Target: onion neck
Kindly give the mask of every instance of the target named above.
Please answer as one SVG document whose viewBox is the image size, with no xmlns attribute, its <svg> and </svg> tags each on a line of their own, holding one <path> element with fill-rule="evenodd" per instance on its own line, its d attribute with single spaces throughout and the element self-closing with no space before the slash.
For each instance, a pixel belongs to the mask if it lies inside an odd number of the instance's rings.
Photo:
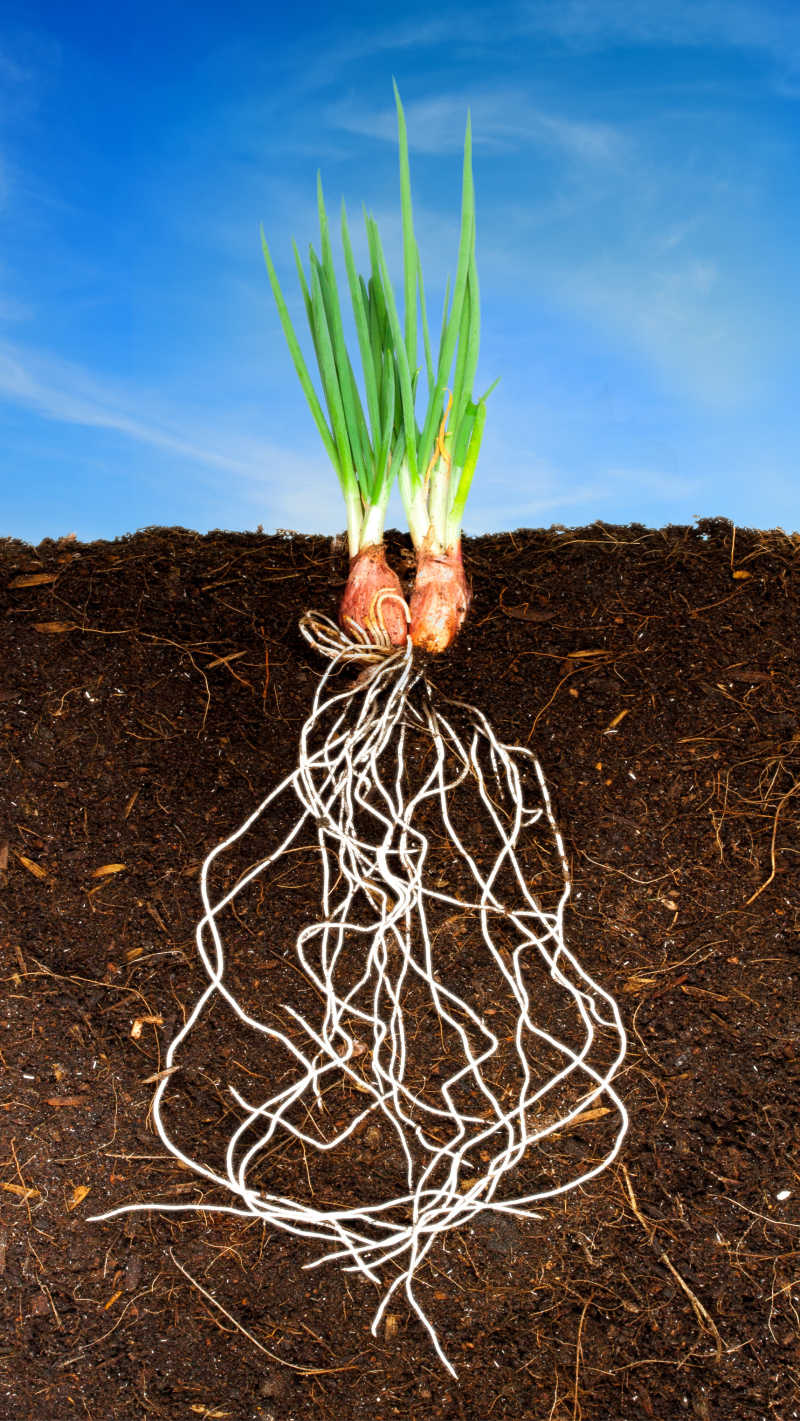
<svg viewBox="0 0 800 1421">
<path fill-rule="evenodd" d="M 361 513 L 356 549 L 350 551 L 353 556 L 358 552 L 371 547 L 383 545 L 386 514 L 390 489 L 387 481 L 376 503 L 367 503 Z"/>
</svg>

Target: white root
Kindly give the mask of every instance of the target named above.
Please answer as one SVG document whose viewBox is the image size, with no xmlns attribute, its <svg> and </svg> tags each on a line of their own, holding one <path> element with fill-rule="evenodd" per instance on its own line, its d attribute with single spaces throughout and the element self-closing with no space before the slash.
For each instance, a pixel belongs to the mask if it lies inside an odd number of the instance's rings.
<svg viewBox="0 0 800 1421">
<path fill-rule="evenodd" d="M 313 613 L 300 623 L 306 640 L 329 659 L 300 738 L 298 766 L 204 862 L 200 884 L 204 911 L 195 940 L 209 982 L 168 1051 L 151 1112 L 162 1143 L 183 1164 L 239 1200 L 239 1204 L 132 1204 L 96 1216 L 103 1219 L 136 1209 L 220 1211 L 251 1218 L 329 1246 L 307 1268 L 335 1259 L 385 1288 L 371 1327 L 374 1335 L 397 1289 L 402 1289 L 446 1369 L 456 1374 L 414 1289 L 415 1275 L 440 1235 L 487 1211 L 537 1219 L 531 1206 L 576 1188 L 599 1174 L 617 1156 L 627 1129 L 628 1113 L 611 1083 L 626 1054 L 625 1032 L 615 1000 L 587 974 L 565 943 L 564 913 L 570 890 L 566 857 L 539 762 L 530 750 L 501 744 L 481 711 L 435 693 L 408 645 L 399 651 L 350 640 L 329 620 Z M 220 914 L 297 843 L 302 830 L 315 830 L 321 869 L 321 917 L 299 933 L 294 958 L 322 1002 L 315 1021 L 290 1004 L 270 1010 L 270 1025 L 247 1012 L 227 986 Z M 177 1144 L 165 1124 L 165 1094 L 174 1091 L 180 1049 L 211 1005 L 225 1004 L 241 1024 L 284 1051 L 290 1083 L 254 1102 L 229 1085 L 238 1113 L 222 1169 L 192 1157 Z M 382 1130 L 386 1151 L 404 1171 L 406 1189 L 390 1198 L 323 1208 L 314 1189 L 302 1200 L 268 1192 L 254 1180 L 275 1142 L 297 1141 L 303 1160 L 322 1158 L 361 1130 L 368 1118 Z M 278 848 L 251 868 L 215 903 L 210 900 L 209 873 L 216 860 L 246 835 L 273 802 L 291 790 L 301 810 Z M 443 961 L 437 943 L 454 915 L 478 921 L 495 1006 L 481 1013 L 456 987 L 457 952 Z M 548 1142 L 575 1122 L 610 1115 L 615 1124 L 598 1156 L 566 1178 L 555 1177 L 564 1159 L 547 1153 Z M 532 835 L 545 840 L 559 875 L 553 905 L 545 910 L 519 860 Z M 571 1043 L 536 1022 L 532 1000 L 555 987 L 569 1011 Z M 459 806 L 469 794 L 480 809 L 484 855 L 470 854 L 459 831 Z M 453 872 L 449 881 L 431 873 L 432 843 L 420 825 L 433 822 Z M 409 736 L 426 748 L 421 784 L 409 785 Z M 434 1079 L 429 1070 L 432 1032 L 441 1043 L 447 1077 Z M 356 682 L 336 691 L 332 678 L 349 664 L 360 670 Z M 523 1192 L 509 1195 L 514 1176 L 525 1169 Z M 489 1024 L 488 1016 L 505 1022 L 504 1037 Z M 472 885 L 467 895 L 456 890 L 455 879 Z M 532 1155 L 540 1187 L 530 1177 Z M 386 1265 L 396 1274 L 387 1286 Z"/>
</svg>

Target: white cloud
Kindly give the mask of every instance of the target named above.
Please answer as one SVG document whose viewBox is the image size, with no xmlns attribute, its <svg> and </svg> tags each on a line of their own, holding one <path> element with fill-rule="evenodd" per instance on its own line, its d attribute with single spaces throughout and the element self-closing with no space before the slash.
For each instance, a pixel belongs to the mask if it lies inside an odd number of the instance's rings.
<svg viewBox="0 0 800 1421">
<path fill-rule="evenodd" d="M 472 92 L 470 102 L 474 147 L 516 149 L 527 146 L 538 146 L 557 150 L 575 160 L 592 163 L 617 162 L 625 153 L 628 145 L 624 136 L 613 124 L 577 120 L 541 109 L 531 103 L 524 90 L 505 87 L 501 90 L 485 89 Z M 463 151 L 466 105 L 463 98 L 442 95 L 436 98 L 411 101 L 404 104 L 411 150 L 429 154 L 440 154 Z M 346 131 L 383 140 L 397 146 L 397 121 L 394 107 L 383 107 L 377 112 L 348 99 L 329 106 L 326 111 L 327 123 Z"/>
<path fill-rule="evenodd" d="M 346 38 L 324 45 L 324 56 L 296 54 L 293 65 L 299 69 L 298 84 L 306 91 L 342 83 L 347 70 L 367 64 L 383 54 L 416 52 L 428 59 L 434 49 L 460 56 L 471 54 L 478 60 L 489 52 L 497 52 L 527 36 L 549 36 L 578 51 L 603 50 L 617 45 L 675 47 L 717 47 L 767 55 L 776 65 L 775 87 L 788 99 L 800 95 L 800 9 L 790 0 L 655 0 L 524 0 L 514 6 L 440 10 L 434 17 L 363 27 L 348 25 Z"/>
<path fill-rule="evenodd" d="M 29 320 L 33 313 L 32 308 L 19 301 L 16 297 L 0 291 L 0 321 L 13 322 L 19 322 Z"/>
<path fill-rule="evenodd" d="M 770 365 L 770 343 L 767 317 L 756 318 L 752 311 L 740 307 L 720 281 L 715 261 L 691 253 L 669 264 L 646 252 L 638 264 L 610 258 L 552 274 L 565 304 L 591 320 L 599 317 L 609 330 L 618 332 L 640 349 L 669 380 L 670 385 L 700 403 L 717 410 L 732 409 L 759 397 Z"/>
<path fill-rule="evenodd" d="M 686 498 L 699 494 L 703 486 L 700 479 L 687 477 L 657 469 L 636 466 L 631 468 L 619 467 L 608 467 L 604 484 L 609 494 L 617 498 L 621 495 L 635 501 L 645 494 L 649 501 L 670 503 L 679 498 Z"/>
<path fill-rule="evenodd" d="M 227 420 L 214 426 L 197 418 L 197 412 L 156 409 L 148 394 L 100 379 L 78 365 L 52 356 L 8 344 L 0 345 L 0 397 L 32 410 L 47 420 L 107 430 L 176 456 L 208 474 L 231 475 L 257 486 L 263 492 L 265 478 L 274 479 L 276 469 L 288 486 L 306 487 L 307 475 L 316 476 L 320 465 L 268 441 L 255 439 L 231 430 Z"/>
<path fill-rule="evenodd" d="M 49 88 L 53 76 L 58 73 L 62 62 L 62 45 L 55 35 L 43 27 L 29 24 L 23 27 L 6 27 L 6 31 L 0 39 L 0 113 L 5 121 L 5 126 L 17 128 L 27 123 L 38 110 L 42 96 Z"/>
<path fill-rule="evenodd" d="M 357 65 L 361 70 L 379 54 L 416 52 L 433 49 L 445 50 L 453 44 L 454 26 L 458 27 L 460 42 L 482 38 L 486 32 L 485 23 L 475 14 L 471 15 L 462 9 L 456 18 L 446 11 L 422 20 L 413 19 L 381 25 L 373 22 L 359 29 L 349 18 L 345 17 L 345 38 L 339 38 L 330 32 L 323 37 L 323 43 L 311 50 L 304 44 L 302 50 L 294 51 L 294 63 L 297 68 L 297 87 L 300 92 L 330 87 L 331 82 L 342 83 L 342 71 Z"/>
<path fill-rule="evenodd" d="M 707 501 L 708 490 L 699 479 L 691 479 L 653 468 L 610 466 L 587 477 L 566 467 L 559 473 L 539 462 L 519 466 L 513 485 L 501 477 L 494 480 L 488 460 L 466 509 L 465 531 L 469 533 L 561 523 L 569 526 L 601 519 L 612 522 L 658 521 L 662 507 L 667 518 L 692 517 L 693 505 Z"/>
<path fill-rule="evenodd" d="M 650 0 L 532 0 L 519 11 L 520 28 L 530 33 L 551 33 L 567 43 L 584 48 L 601 48 L 622 42 L 629 44 L 697 47 L 709 45 L 768 53 L 782 65 L 795 62 L 800 54 L 800 14 L 795 7 L 763 0 L 669 0 L 657 4 Z"/>
<path fill-rule="evenodd" d="M 31 78 L 31 72 L 20 65 L 4 50 L 0 50 L 0 84 L 7 85 L 23 83 Z"/>
</svg>

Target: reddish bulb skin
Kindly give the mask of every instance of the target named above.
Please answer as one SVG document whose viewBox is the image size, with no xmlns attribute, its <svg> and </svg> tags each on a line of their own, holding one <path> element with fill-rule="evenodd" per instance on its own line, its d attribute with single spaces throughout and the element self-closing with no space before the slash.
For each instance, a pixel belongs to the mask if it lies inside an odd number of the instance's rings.
<svg viewBox="0 0 800 1421">
<path fill-rule="evenodd" d="M 373 545 L 363 549 L 351 560 L 348 578 L 339 609 L 339 624 L 349 636 L 354 637 L 356 627 L 366 634 L 370 641 L 401 647 L 406 644 L 408 633 L 407 609 L 398 575 L 388 566 L 383 545 Z"/>
<path fill-rule="evenodd" d="M 414 646 L 426 652 L 440 653 L 449 647 L 463 624 L 471 599 L 464 571 L 460 542 L 445 551 L 434 552 L 424 546 L 418 551 L 416 580 L 409 604 L 411 638 Z"/>
</svg>

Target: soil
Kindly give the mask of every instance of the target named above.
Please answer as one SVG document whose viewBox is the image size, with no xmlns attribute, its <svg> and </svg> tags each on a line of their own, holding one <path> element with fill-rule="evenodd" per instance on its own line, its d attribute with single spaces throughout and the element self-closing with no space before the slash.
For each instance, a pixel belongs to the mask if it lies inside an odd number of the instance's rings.
<svg viewBox="0 0 800 1421">
<path fill-rule="evenodd" d="M 539 1207 L 539 1221 L 485 1214 L 442 1238 L 421 1268 L 417 1287 L 459 1376 L 444 1372 L 419 1321 L 400 1301 L 372 1338 L 378 1287 L 331 1264 L 305 1272 L 314 1243 L 215 1212 L 134 1213 L 91 1224 L 89 1216 L 131 1201 L 223 1202 L 213 1188 L 165 1152 L 147 1117 L 167 1046 L 206 983 L 195 951 L 199 864 L 292 768 L 322 664 L 297 631 L 306 607 L 334 614 L 347 569 L 343 547 L 329 539 L 152 529 L 106 544 L 0 542 L 3 786 L 0 816 L 2 1098 L 0 1102 L 0 1416 L 6 1421 L 132 1421 L 144 1418 L 294 1421 L 329 1418 L 567 1421 L 639 1418 L 788 1421 L 800 1415 L 800 892 L 800 537 L 738 529 L 721 519 L 659 530 L 601 525 L 477 538 L 464 544 L 474 603 L 458 641 L 429 671 L 437 688 L 481 706 L 504 741 L 533 748 L 544 766 L 574 883 L 565 923 L 569 948 L 620 1004 L 630 1047 L 616 1082 L 632 1121 L 618 1160 L 582 1188 Z M 320 908 L 313 855 L 303 846 L 270 889 L 243 906 L 227 940 L 234 983 L 262 1012 L 305 991 L 291 944 Z M 180 1074 L 183 1128 L 199 1147 L 218 1151 L 235 1118 L 225 1084 L 258 1074 L 257 1053 L 226 1023 L 212 1019 Z M 370 1131 L 351 1135 L 322 1187 L 358 1200 L 392 1168 Z M 304 1194 L 312 1180 L 291 1150 L 274 1159 L 281 1190 Z M 469 923 L 461 932 L 468 973 L 480 991 L 480 937 Z M 597 1142 L 589 1127 L 562 1150 L 590 1158 Z M 408 540 L 390 536 L 390 561 L 408 567 Z M 279 808 L 263 827 L 264 843 L 285 825 Z"/>
</svg>

